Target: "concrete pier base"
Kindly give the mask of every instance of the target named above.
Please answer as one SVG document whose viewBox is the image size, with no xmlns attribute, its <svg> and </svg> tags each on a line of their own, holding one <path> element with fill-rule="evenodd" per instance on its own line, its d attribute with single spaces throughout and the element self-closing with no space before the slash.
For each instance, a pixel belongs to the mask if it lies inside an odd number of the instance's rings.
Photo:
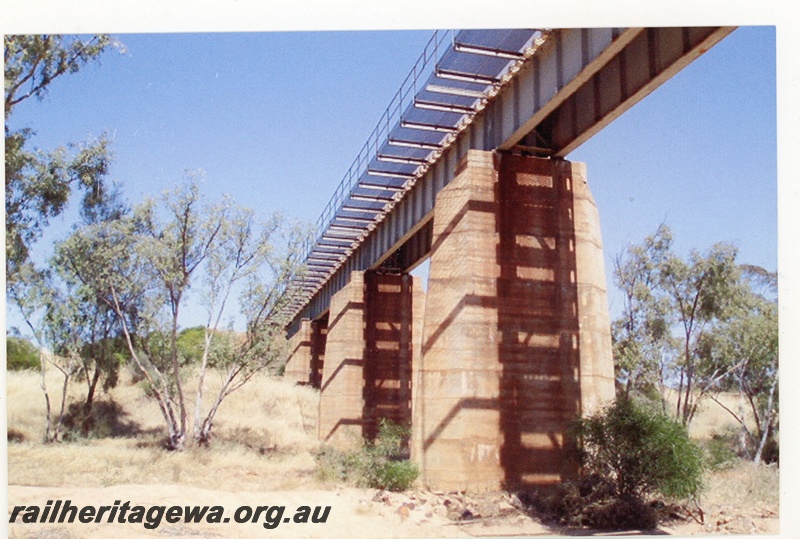
<svg viewBox="0 0 800 539">
<path fill-rule="evenodd" d="M 417 397 L 412 436 L 420 441 L 413 446 L 421 450 L 413 456 L 421 467 L 423 483 L 443 490 L 500 488 L 503 474 L 500 458 L 503 437 L 500 425 L 500 383 L 502 368 L 499 359 L 497 305 L 497 249 L 499 244 L 497 178 L 491 153 L 469 152 L 456 178 L 437 195 L 433 221 L 433 238 L 421 349 L 421 361 L 416 373 Z"/>
<path fill-rule="evenodd" d="M 327 334 L 327 316 L 321 319 L 313 321 L 307 319 L 301 320 L 299 329 L 288 341 L 287 359 L 284 369 L 284 378 L 300 385 L 310 385 L 316 388 L 320 388 Z"/>
<path fill-rule="evenodd" d="M 327 315 L 319 319 L 311 322 L 311 360 L 309 365 L 310 371 L 308 376 L 310 385 L 315 388 L 319 389 L 321 385 L 328 329 L 328 316 Z"/>
</svg>

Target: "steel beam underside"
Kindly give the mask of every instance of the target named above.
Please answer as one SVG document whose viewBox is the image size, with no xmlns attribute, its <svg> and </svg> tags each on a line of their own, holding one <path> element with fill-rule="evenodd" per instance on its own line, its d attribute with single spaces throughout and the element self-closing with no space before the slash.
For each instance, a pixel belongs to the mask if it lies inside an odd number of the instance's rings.
<svg viewBox="0 0 800 539">
<path fill-rule="evenodd" d="M 331 296 L 348 283 L 351 272 L 376 268 L 431 221 L 436 196 L 454 177 L 457 164 L 469 149 L 489 150 L 511 150 L 519 144 L 540 146 L 545 142 L 552 156 L 563 157 L 612 121 L 734 30 L 733 27 L 692 28 L 621 28 L 556 30 L 554 34 L 460 135 L 429 170 L 299 312 L 287 328 L 289 336 L 295 332 L 301 319 L 315 319 L 327 311 Z"/>
</svg>

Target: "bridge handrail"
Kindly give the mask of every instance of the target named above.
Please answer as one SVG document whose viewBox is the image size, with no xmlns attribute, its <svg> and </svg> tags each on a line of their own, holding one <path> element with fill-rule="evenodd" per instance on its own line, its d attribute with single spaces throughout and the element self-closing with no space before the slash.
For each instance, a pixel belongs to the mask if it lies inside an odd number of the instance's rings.
<svg viewBox="0 0 800 539">
<path fill-rule="evenodd" d="M 438 72 L 440 62 L 444 55 L 458 50 L 458 35 L 463 31 L 451 30 L 435 30 L 417 60 L 386 108 L 366 141 L 341 180 L 316 222 L 312 233 L 304 244 L 302 259 L 307 263 L 347 200 L 353 193 L 363 175 L 367 173 L 369 165 L 379 156 L 380 148 L 389 141 L 390 132 L 398 126 L 402 126 L 402 116 L 420 93 L 421 84 Z M 292 279 L 293 286 L 287 288 L 293 297 L 282 314 L 294 318 L 307 302 L 336 271 L 337 263 L 321 281 L 311 282 L 306 280 L 306 267 L 300 269 Z M 483 93 L 477 110 L 482 108 L 519 67 L 521 63 L 531 57 L 536 49 L 545 41 L 550 30 L 532 30 L 529 41 L 517 61 L 510 61 L 500 73 L 496 82 Z M 396 194 L 389 207 L 393 206 L 438 157 L 438 155 L 416 170 L 415 177 L 406 182 L 403 191 Z M 354 241 L 350 250 L 354 249 L 385 216 L 382 211 Z M 457 123 L 458 133 L 471 122 L 471 118 L 463 118 Z M 443 149 L 455 139 L 456 133 L 449 136 L 443 144 Z M 307 290 L 306 286 L 312 286 L 315 291 Z"/>
<path fill-rule="evenodd" d="M 416 86 L 418 81 L 432 72 L 439 55 L 439 48 L 448 38 L 452 44 L 455 38 L 455 30 L 435 30 L 419 57 L 384 111 L 375 127 L 340 182 L 315 224 L 315 232 L 312 239 L 307 242 L 305 251 L 306 257 L 331 222 L 335 213 L 339 209 L 372 158 L 377 156 L 378 150 L 382 141 L 381 134 L 385 132 L 387 136 L 394 124 L 393 120 L 398 119 L 404 110 L 403 103 L 411 91 L 411 100 L 416 93 Z"/>
</svg>

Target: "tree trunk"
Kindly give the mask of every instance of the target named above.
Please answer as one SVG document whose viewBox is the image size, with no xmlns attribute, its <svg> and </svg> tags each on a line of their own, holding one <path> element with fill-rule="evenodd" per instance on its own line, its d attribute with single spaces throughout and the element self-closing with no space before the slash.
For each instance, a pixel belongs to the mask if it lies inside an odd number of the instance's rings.
<svg viewBox="0 0 800 539">
<path fill-rule="evenodd" d="M 202 414 L 204 387 L 204 381 L 207 368 L 209 351 L 213 333 L 207 328 L 205 338 L 203 355 L 202 355 L 200 372 L 198 382 L 196 396 L 194 422 L 194 439 L 202 445 L 207 445 L 208 441 L 206 438 L 207 432 L 204 420 L 201 425 L 200 418 Z"/>
<path fill-rule="evenodd" d="M 221 403 L 228 394 L 228 389 L 235 376 L 236 376 L 235 371 L 229 371 L 212 406 L 203 421 L 200 430 L 195 434 L 195 439 L 198 444 L 206 446 L 210 443 L 211 435 L 211 430 L 213 425 L 213 421 L 216 414 Z"/>
<path fill-rule="evenodd" d="M 41 347 L 40 348 L 39 354 L 40 360 L 41 381 L 40 384 L 45 400 L 45 416 L 46 414 L 45 423 L 46 423 L 45 428 L 44 442 L 47 443 L 51 441 L 50 435 L 51 427 L 51 404 L 49 394 L 46 383 L 46 360 L 45 355 Z"/>
<path fill-rule="evenodd" d="M 58 420 L 54 431 L 53 438 L 54 441 L 60 441 L 61 435 L 61 431 L 66 405 L 68 387 L 70 376 L 71 376 L 69 372 L 65 370 L 62 370 L 62 374 L 64 375 L 64 380 L 62 390 L 63 391 L 62 396 L 61 403 Z"/>
<path fill-rule="evenodd" d="M 687 331 L 685 346 L 686 382 L 682 418 L 683 424 L 688 426 L 690 419 L 690 400 L 692 388 L 693 368 L 691 361 L 691 353 L 689 347 L 689 335 Z"/>
<path fill-rule="evenodd" d="M 167 427 L 169 439 L 167 446 L 169 449 L 173 449 L 173 445 L 177 444 L 176 448 L 181 447 L 185 441 L 185 433 L 182 440 L 178 431 L 169 395 L 164 387 L 159 388 L 155 381 L 142 362 L 133 344 L 131 335 L 116 296 L 116 292 L 112 288 L 112 295 L 114 302 L 114 309 L 120 317 L 122 323 L 122 327 L 128 350 L 142 375 L 148 383 L 154 395 Z"/>
<path fill-rule="evenodd" d="M 771 387 L 765 412 L 765 416 L 762 425 L 764 426 L 763 431 L 759 445 L 753 460 L 757 463 L 761 461 L 763 451 L 770 436 L 772 429 L 772 424 L 774 420 L 774 414 L 772 409 L 774 393 L 778 380 L 777 371 Z"/>
<path fill-rule="evenodd" d="M 100 378 L 100 369 L 99 364 L 95 360 L 95 370 L 88 388 L 86 400 L 83 407 L 82 431 L 84 436 L 88 436 L 93 425 L 92 415 L 93 411 L 93 402 L 96 390 L 96 387 Z"/>
<path fill-rule="evenodd" d="M 187 418 L 183 390 L 180 375 L 180 367 L 178 358 L 177 345 L 178 309 L 173 309 L 173 316 L 171 338 L 171 356 L 173 373 L 178 400 L 180 421 L 175 432 L 170 438 L 169 448 L 173 450 L 180 451 L 185 450 Z"/>
</svg>

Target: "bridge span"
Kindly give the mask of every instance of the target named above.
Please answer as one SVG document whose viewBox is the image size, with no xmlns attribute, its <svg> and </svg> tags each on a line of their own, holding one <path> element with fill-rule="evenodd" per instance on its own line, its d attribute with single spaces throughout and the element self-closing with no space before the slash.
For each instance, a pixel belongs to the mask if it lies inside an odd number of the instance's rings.
<svg viewBox="0 0 800 539">
<path fill-rule="evenodd" d="M 430 487 L 478 490 L 557 482 L 575 472 L 567 456 L 569 422 L 614 397 L 613 367 L 599 216 L 587 184 L 585 165 L 564 160 L 570 152 L 731 32 L 733 28 L 694 28 L 534 29 L 436 32 L 320 217 L 314 242 L 307 246 L 306 269 L 291 286 L 292 301 L 286 308 L 290 341 L 286 376 L 320 389 L 319 438 L 338 444 L 375 435 L 380 418 L 411 425 L 410 456 L 420 465 L 423 483 Z M 408 272 L 429 257 L 431 265 L 427 291 Z"/>
</svg>

